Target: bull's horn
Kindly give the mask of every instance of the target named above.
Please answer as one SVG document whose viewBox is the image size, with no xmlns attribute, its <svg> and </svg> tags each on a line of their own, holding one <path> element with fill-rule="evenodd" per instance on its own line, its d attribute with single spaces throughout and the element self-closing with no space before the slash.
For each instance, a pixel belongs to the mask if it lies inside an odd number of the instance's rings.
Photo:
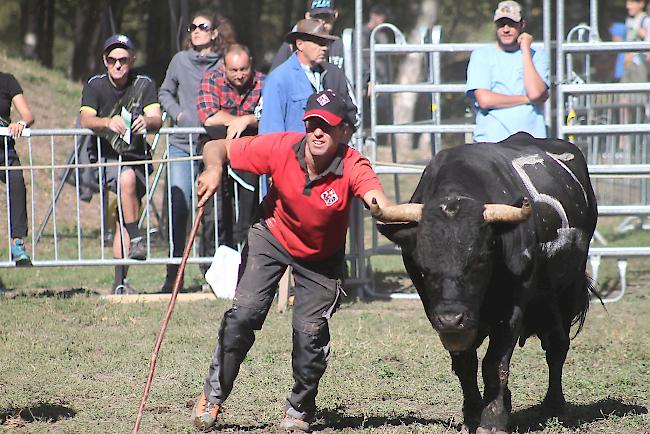
<svg viewBox="0 0 650 434">
<path fill-rule="evenodd" d="M 373 217 L 379 221 L 386 223 L 395 222 L 420 222 L 422 215 L 423 204 L 411 203 L 389 206 L 384 208 L 380 208 L 374 197 L 370 206 L 370 210 Z"/>
<path fill-rule="evenodd" d="M 483 215 L 485 222 L 491 223 L 500 222 L 512 222 L 512 223 L 524 221 L 531 215 L 532 208 L 527 198 L 525 197 L 521 208 L 502 204 L 485 204 Z"/>
</svg>

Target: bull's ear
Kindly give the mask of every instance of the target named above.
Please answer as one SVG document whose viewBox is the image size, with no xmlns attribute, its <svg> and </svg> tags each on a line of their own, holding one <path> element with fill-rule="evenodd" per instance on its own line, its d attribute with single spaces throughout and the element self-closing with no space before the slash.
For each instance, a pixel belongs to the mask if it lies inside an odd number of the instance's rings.
<svg viewBox="0 0 650 434">
<path fill-rule="evenodd" d="M 408 254 L 412 253 L 416 245 L 416 236 L 418 224 L 417 222 L 402 223 L 386 223 L 377 222 L 377 228 L 379 232 L 391 241 L 398 245 L 403 250 L 401 251 Z"/>
</svg>

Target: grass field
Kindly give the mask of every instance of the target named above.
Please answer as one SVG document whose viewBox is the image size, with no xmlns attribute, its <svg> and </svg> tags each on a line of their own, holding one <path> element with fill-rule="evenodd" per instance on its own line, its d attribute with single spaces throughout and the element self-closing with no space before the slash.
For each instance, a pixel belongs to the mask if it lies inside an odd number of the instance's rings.
<svg viewBox="0 0 650 434">
<path fill-rule="evenodd" d="M 70 291 L 66 293 L 14 297 L 0 300 L 0 430 L 5 432 L 122 433 L 131 431 L 147 373 L 148 361 L 164 310 L 165 303 L 113 304 L 85 291 Z M 418 301 L 358 301 L 345 304 L 332 320 L 333 354 L 318 397 L 317 431 L 355 433 L 450 433 L 459 430 L 462 403 L 458 383 L 450 368 L 450 360 L 427 321 Z M 563 377 L 569 406 L 566 413 L 558 418 L 545 416 L 538 406 L 546 388 L 546 370 L 543 354 L 536 338 L 514 353 L 512 368 L 513 411 L 512 422 L 514 432 L 575 433 L 650 433 L 649 399 L 650 385 L 650 294 L 635 286 L 622 301 L 604 308 L 593 304 L 584 330 L 573 342 Z M 228 303 L 221 301 L 178 303 L 163 345 L 141 432 L 171 433 L 192 431 L 189 418 L 191 404 L 200 391 L 216 335 L 217 324 Z M 290 359 L 290 315 L 271 312 L 243 366 L 236 387 L 225 407 L 221 428 L 228 432 L 273 432 L 291 384 Z"/>
<path fill-rule="evenodd" d="M 131 430 L 143 388 L 152 347 L 165 307 L 165 303 L 111 304 L 98 297 L 110 291 L 113 267 L 32 268 L 0 270 L 0 432 L 37 433 L 123 433 Z M 425 317 L 420 302 L 364 300 L 347 302 L 332 320 L 333 355 L 320 391 L 316 431 L 354 433 L 451 433 L 459 430 L 462 404 L 459 385 L 450 368 L 450 360 Z M 650 345 L 650 297 L 646 259 L 631 260 L 628 270 L 629 293 L 621 301 L 606 308 L 594 304 L 584 331 L 574 342 L 565 368 L 565 393 L 570 404 L 565 415 L 551 418 L 538 408 L 546 388 L 546 370 L 543 353 L 536 338 L 515 353 L 512 366 L 513 413 L 511 426 L 515 432 L 576 433 L 650 433 Z M 163 346 L 141 433 L 176 433 L 193 431 L 189 421 L 190 407 L 201 389 L 222 313 L 229 305 L 221 300 L 178 304 Z M 242 368 L 239 381 L 225 408 L 222 429 L 229 432 L 273 433 L 291 384 L 290 356 L 290 315 L 272 312 Z M 72 127 L 78 109 L 81 84 L 66 82 L 60 74 L 46 71 L 34 64 L 0 56 L 4 69 L 18 76 L 37 118 L 36 128 Z M 379 291 L 403 290 L 410 285 L 398 256 L 373 258 L 374 279 Z M 61 254 L 65 257 L 76 257 L 73 195 L 68 187 L 59 203 L 62 233 Z M 614 232 L 619 219 L 602 219 L 599 228 L 611 246 L 650 245 L 650 234 L 646 231 Z M 130 269 L 129 281 L 142 292 L 156 292 L 164 278 L 164 266 L 137 266 Z M 34 199 L 38 205 L 34 220 L 39 223 L 50 200 L 50 172 L 38 172 Z M 605 260 L 600 270 L 599 287 L 604 292 L 616 291 L 619 284 L 615 260 Z M 97 229 L 97 203 L 81 204 L 81 216 L 86 228 Z M 50 162 L 50 142 L 46 139 L 34 139 L 37 164 Z M 187 268 L 185 286 L 195 292 L 204 281 L 195 264 Z M 53 235 L 49 226 L 39 245 L 41 258 L 52 254 Z M 54 148 L 56 162 L 63 162 L 73 143 L 61 139 Z M 416 177 L 402 177 L 401 181 L 402 202 L 410 196 Z M 85 234 L 83 251 L 97 256 L 99 241 Z M 6 213 L 0 209 L 0 233 L 6 234 Z M 409 150 L 408 161 L 422 159 L 420 151 Z M 383 176 L 383 181 L 392 194 L 392 176 Z M 387 161 L 387 149 L 381 149 L 380 160 Z M 25 141 L 19 143 L 19 152 L 25 152 Z"/>
</svg>

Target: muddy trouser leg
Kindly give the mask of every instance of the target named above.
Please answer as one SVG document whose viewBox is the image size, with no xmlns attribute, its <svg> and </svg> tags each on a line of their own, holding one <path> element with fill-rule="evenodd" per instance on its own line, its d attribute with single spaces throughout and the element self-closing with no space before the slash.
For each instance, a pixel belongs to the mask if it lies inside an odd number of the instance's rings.
<svg viewBox="0 0 650 434">
<path fill-rule="evenodd" d="M 292 258 L 275 239 L 267 228 L 260 223 L 256 223 L 249 232 L 247 243 L 242 254 L 242 263 L 240 267 L 240 277 L 236 290 L 232 308 L 225 313 L 220 327 L 218 339 L 204 387 L 205 395 L 210 402 L 219 403 L 225 401 L 231 391 L 240 366 L 255 339 L 254 330 L 260 330 L 274 298 L 278 282 Z"/>
<path fill-rule="evenodd" d="M 286 408 L 289 415 L 308 421 L 313 419 L 316 408 L 315 398 L 318 392 L 319 382 L 326 369 L 330 351 L 330 338 L 328 320 L 339 305 L 342 293 L 341 280 L 343 265 L 343 254 L 315 264 L 296 262 L 292 264 L 294 277 L 296 283 L 292 325 L 293 333 L 292 363 L 294 383 Z"/>
<path fill-rule="evenodd" d="M 7 183 L 7 171 L 9 175 L 8 185 L 9 187 L 9 204 L 11 231 L 11 238 L 24 238 L 27 234 L 26 189 L 22 170 L 10 170 L 8 171 L 0 169 L 0 181 Z M 8 156 L 7 161 L 9 166 L 20 166 L 21 163 L 13 146 L 8 146 Z M 0 165 L 5 165 L 4 146 L 4 142 L 0 142 Z"/>
</svg>

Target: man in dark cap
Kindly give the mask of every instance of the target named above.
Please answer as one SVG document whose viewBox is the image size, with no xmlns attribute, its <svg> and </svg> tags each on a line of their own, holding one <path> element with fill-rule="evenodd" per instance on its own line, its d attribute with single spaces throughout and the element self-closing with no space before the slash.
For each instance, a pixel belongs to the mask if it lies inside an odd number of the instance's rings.
<svg viewBox="0 0 650 434">
<path fill-rule="evenodd" d="M 325 23 L 324 27 L 327 33 L 331 33 L 334 25 L 338 17 L 338 12 L 335 6 L 334 0 L 307 0 L 307 10 L 304 16 L 306 18 L 320 19 Z M 331 43 L 328 52 L 328 62 L 342 69 L 344 61 L 344 48 L 341 40 L 337 39 Z M 285 61 L 290 57 L 294 49 L 288 42 L 283 42 L 273 59 L 269 72 L 273 70 Z M 295 25 L 292 31 L 297 30 Z"/>
<path fill-rule="evenodd" d="M 344 99 L 330 89 L 310 95 L 303 118 L 304 131 L 209 141 L 205 146 L 203 156 L 206 169 L 198 178 L 199 207 L 203 205 L 219 186 L 224 165 L 228 160 L 232 167 L 260 174 L 272 174 L 273 183 L 263 203 L 264 215 L 250 229 L 239 272 L 240 276 L 232 306 L 224 315 L 219 333 L 219 337 L 203 390 L 192 411 L 193 424 L 203 430 L 213 429 L 222 405 L 230 393 L 241 364 L 254 341 L 254 330 L 260 330 L 273 300 L 278 282 L 287 267 L 292 267 L 296 285 L 292 324 L 293 334 L 292 364 L 294 385 L 286 403 L 284 419 L 280 423 L 280 429 L 309 431 L 311 422 L 315 416 L 318 385 L 327 365 L 330 339 L 328 321 L 338 306 L 343 294 L 342 283 L 346 234 L 349 221 L 350 206 L 354 197 L 360 198 L 369 206 L 375 199 L 381 207 L 390 204 L 368 160 L 345 143 L 350 126 L 346 121 L 348 113 Z"/>
<path fill-rule="evenodd" d="M 297 132 L 304 131 L 303 117 L 305 104 L 311 94 L 327 89 L 331 89 L 346 101 L 346 121 L 352 126 L 357 127 L 357 109 L 352 97 L 351 91 L 343 70 L 326 61 L 329 43 L 340 38 L 329 34 L 324 21 L 311 18 L 298 21 L 295 29 L 286 36 L 285 40 L 295 47 L 295 52 L 268 76 L 262 91 L 262 110 L 258 132 L 263 133 L 290 131 Z"/>
<path fill-rule="evenodd" d="M 94 130 L 99 138 L 99 146 L 91 146 L 91 161 L 118 162 L 145 160 L 149 158 L 149 147 L 142 133 L 159 129 L 162 124 L 162 115 L 155 84 L 148 76 L 135 74 L 132 70 L 135 58 L 133 42 L 126 35 L 114 35 L 105 40 L 102 59 L 108 72 L 91 77 L 83 88 L 80 112 L 80 122 L 82 127 Z M 123 258 L 123 248 L 130 259 L 145 260 L 147 252 L 145 242 L 138 228 L 138 217 L 140 201 L 146 190 L 145 173 L 146 165 L 132 165 L 118 166 L 103 166 L 101 179 L 109 190 L 119 194 L 117 227 L 113 244 L 113 253 L 115 258 Z M 136 291 L 126 282 L 127 266 L 118 265 L 115 269 L 115 278 L 113 288 L 114 293 L 132 293 Z"/>
</svg>

